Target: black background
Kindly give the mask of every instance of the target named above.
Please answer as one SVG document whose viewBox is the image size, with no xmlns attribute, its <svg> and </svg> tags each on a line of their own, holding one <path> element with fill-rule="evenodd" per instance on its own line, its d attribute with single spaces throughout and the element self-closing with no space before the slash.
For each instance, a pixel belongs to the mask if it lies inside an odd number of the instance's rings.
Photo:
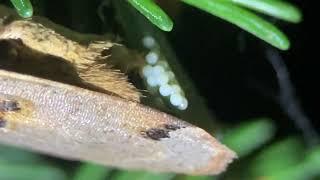
<svg viewBox="0 0 320 180">
<path fill-rule="evenodd" d="M 230 24 L 212 16 L 183 5 L 183 14 L 179 17 L 180 20 L 175 29 L 169 36 L 175 48 L 179 58 L 188 71 L 189 75 L 206 99 L 209 106 L 221 120 L 228 122 L 236 122 L 258 117 L 271 117 L 279 126 L 279 132 L 284 132 L 285 134 L 297 132 L 297 129 L 294 124 L 281 109 L 275 99 L 278 92 L 277 80 L 273 68 L 266 59 L 264 52 L 267 45 L 249 34 Z M 320 125 L 319 120 L 318 106 L 319 96 L 319 66 L 317 32 L 315 29 L 318 24 L 316 5 L 314 1 L 309 1 L 297 0 L 292 2 L 302 9 L 304 16 L 303 22 L 299 24 L 291 24 L 279 21 L 274 21 L 289 37 L 292 43 L 290 51 L 280 52 L 283 59 L 287 65 L 296 94 L 303 110 L 318 130 Z"/>
</svg>

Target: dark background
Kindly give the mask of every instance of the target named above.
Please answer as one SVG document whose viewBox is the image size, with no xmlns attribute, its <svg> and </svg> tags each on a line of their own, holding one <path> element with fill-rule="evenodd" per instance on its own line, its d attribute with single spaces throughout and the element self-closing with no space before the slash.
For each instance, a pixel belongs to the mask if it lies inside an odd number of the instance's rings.
<svg viewBox="0 0 320 180">
<path fill-rule="evenodd" d="M 221 120 L 229 122 L 235 122 L 257 117 L 270 117 L 275 120 L 279 127 L 280 132 L 292 133 L 297 132 L 297 128 L 294 124 L 281 109 L 276 99 L 279 90 L 274 70 L 270 64 L 266 59 L 265 52 L 267 45 L 251 35 L 228 23 L 205 13 L 183 5 L 183 10 L 178 22 L 174 30 L 169 36 L 177 53 L 179 58 L 187 70 L 190 76 L 203 95 L 206 99 L 209 106 Z M 319 21 L 316 16 L 316 6 L 314 1 L 296 0 L 292 2 L 302 9 L 304 16 L 303 22 L 299 24 L 290 24 L 272 19 L 290 38 L 292 45 L 290 51 L 280 52 L 288 68 L 293 85 L 295 88 L 297 97 L 300 102 L 302 109 L 311 120 L 313 125 L 319 130 L 319 114 L 318 112 L 319 88 L 317 87 L 319 83 L 318 48 L 317 34 L 315 28 Z"/>
</svg>

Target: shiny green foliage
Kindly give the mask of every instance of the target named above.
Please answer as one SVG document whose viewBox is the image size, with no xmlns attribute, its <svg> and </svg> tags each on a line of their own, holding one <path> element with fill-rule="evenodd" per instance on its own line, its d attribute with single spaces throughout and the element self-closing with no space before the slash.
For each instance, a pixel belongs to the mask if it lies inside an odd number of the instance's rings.
<svg viewBox="0 0 320 180">
<path fill-rule="evenodd" d="M 33 8 L 31 3 L 30 0 L 11 0 L 12 3 L 16 9 L 19 15 L 24 18 L 28 18 L 32 17 L 33 13 Z"/>
<path fill-rule="evenodd" d="M 200 0 L 181 0 L 185 3 L 232 23 L 274 46 L 282 50 L 288 50 L 291 44 L 285 34 L 272 24 L 246 9 L 250 9 L 265 14 L 290 22 L 297 23 L 301 21 L 302 17 L 301 13 L 298 8 L 291 4 L 283 1 L 275 0 Z M 154 24 L 163 30 L 170 31 L 173 24 L 169 17 L 151 0 L 127 0 L 131 4 L 144 15 Z"/>
<path fill-rule="evenodd" d="M 285 34 L 281 32 L 278 28 L 248 10 L 249 9 L 281 19 L 290 22 L 297 23 L 302 20 L 302 15 L 298 8 L 291 4 L 283 1 L 275 0 L 200 0 L 181 0 L 185 3 L 223 19 L 245 30 L 272 45 L 282 50 L 288 50 L 291 44 Z M 165 31 L 171 31 L 173 27 L 173 23 L 169 16 L 152 0 L 128 0 L 128 2 L 155 25 Z M 29 0 L 10 0 L 17 10 L 17 11 L 20 16 L 26 18 L 32 17 L 33 13 L 33 9 Z"/>
<path fill-rule="evenodd" d="M 275 132 L 275 128 L 270 119 L 258 119 L 253 121 L 245 123 L 244 123 L 239 126 L 229 130 L 226 134 L 223 139 L 223 143 L 224 143 L 229 147 L 235 151 L 239 157 L 245 156 L 261 146 L 272 138 Z"/>
<path fill-rule="evenodd" d="M 300 23 L 302 19 L 302 15 L 299 9 L 293 5 L 287 2 L 280 0 L 225 0 L 231 2 L 232 2 L 239 5 L 256 11 L 282 20 L 294 23 Z"/>
<path fill-rule="evenodd" d="M 304 148 L 303 144 L 298 140 L 300 139 L 293 138 L 289 138 L 279 142 L 275 143 L 271 146 L 259 153 L 254 159 L 251 163 L 250 170 L 252 175 L 255 176 L 267 176 L 271 174 L 275 174 L 279 173 L 284 169 L 299 164 L 303 158 L 304 154 Z"/>
<path fill-rule="evenodd" d="M 125 180 L 129 179 L 142 180 L 171 180 L 176 175 L 172 174 L 166 174 L 164 173 L 160 174 L 148 172 L 138 171 L 122 171 L 124 172 L 119 172 L 112 177 L 113 180 Z"/>
<path fill-rule="evenodd" d="M 45 180 L 43 179 L 50 180 L 62 180 L 66 179 L 66 178 L 63 171 L 49 166 L 38 165 L 34 165 L 30 166 L 27 164 L 9 164 L 0 162 L 0 179 L 21 180 Z"/>
<path fill-rule="evenodd" d="M 151 0 L 128 0 L 129 3 L 134 7 L 141 13 L 150 20 L 150 21 L 161 29 L 165 31 L 171 31 L 173 27 L 173 23 L 172 21 L 164 11 Z"/>
<path fill-rule="evenodd" d="M 303 144 L 300 139 L 294 138 L 290 138 L 273 144 L 263 151 L 257 155 L 257 156 L 251 163 L 250 169 L 253 176 L 256 179 L 263 177 L 269 180 L 291 180 L 312 179 L 320 175 L 320 148 L 318 147 L 311 148 L 311 150 L 306 150 Z"/>
<path fill-rule="evenodd" d="M 181 179 L 186 180 L 216 180 L 211 176 L 212 177 L 209 176 L 186 176 Z"/>
<path fill-rule="evenodd" d="M 74 175 L 74 180 L 86 180 L 90 179 L 97 180 L 104 180 L 109 174 L 111 170 L 108 168 L 103 166 L 87 163 L 83 163 L 78 169 L 76 172 L 75 177 Z"/>
<path fill-rule="evenodd" d="M 282 50 L 286 50 L 290 48 L 290 43 L 286 35 L 281 32 L 278 28 L 251 12 L 232 3 L 222 0 L 208 0 L 204 1 L 188 0 L 184 0 L 182 1 L 192 6 L 196 7 L 209 13 L 213 15 L 221 18 L 247 31 L 263 40 L 276 47 Z"/>
<path fill-rule="evenodd" d="M 43 179 L 50 180 L 67 180 L 66 175 L 64 171 L 49 164 L 45 161 L 37 154 L 30 152 L 6 146 L 0 145 L 0 179 L 17 180 L 45 180 Z"/>
</svg>

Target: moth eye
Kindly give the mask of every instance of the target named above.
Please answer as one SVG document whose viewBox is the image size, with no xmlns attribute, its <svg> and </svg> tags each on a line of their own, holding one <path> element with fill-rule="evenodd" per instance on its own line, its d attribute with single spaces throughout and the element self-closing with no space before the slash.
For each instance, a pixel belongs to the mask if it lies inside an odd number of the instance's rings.
<svg viewBox="0 0 320 180">
<path fill-rule="evenodd" d="M 16 9 L 19 15 L 24 18 L 28 18 L 32 17 L 33 13 L 33 8 L 31 3 L 30 0 L 11 0 L 12 3 Z"/>
</svg>

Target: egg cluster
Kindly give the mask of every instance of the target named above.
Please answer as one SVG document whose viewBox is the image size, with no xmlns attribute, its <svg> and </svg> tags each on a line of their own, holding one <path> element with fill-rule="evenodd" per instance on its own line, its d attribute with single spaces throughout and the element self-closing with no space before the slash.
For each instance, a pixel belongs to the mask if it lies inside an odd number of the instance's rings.
<svg viewBox="0 0 320 180">
<path fill-rule="evenodd" d="M 171 70 L 165 58 L 161 56 L 160 52 L 159 47 L 154 38 L 150 36 L 145 36 L 142 40 L 143 46 L 150 51 L 145 55 L 146 66 L 145 64 L 142 70 L 142 73 L 145 78 L 148 85 L 153 88 L 157 88 L 161 96 L 168 98 L 170 102 L 173 106 L 178 108 L 179 110 L 183 110 L 187 109 L 188 105 L 188 101 L 185 96 L 183 91 L 177 81 L 174 74 Z"/>
</svg>

